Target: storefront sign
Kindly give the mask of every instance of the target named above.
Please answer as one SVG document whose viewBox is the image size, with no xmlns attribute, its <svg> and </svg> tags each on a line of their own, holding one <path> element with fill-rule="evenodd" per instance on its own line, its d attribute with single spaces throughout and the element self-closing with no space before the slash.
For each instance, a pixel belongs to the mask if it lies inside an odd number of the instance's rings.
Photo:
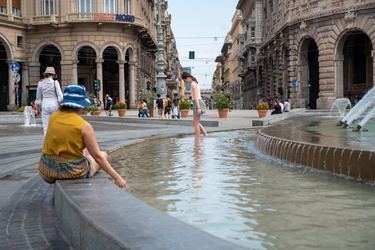
<svg viewBox="0 0 375 250">
<path fill-rule="evenodd" d="M 133 15 L 118 14 L 110 13 L 93 13 L 93 15 L 94 19 L 103 20 L 123 21 L 126 22 L 134 22 L 135 18 Z"/>
</svg>

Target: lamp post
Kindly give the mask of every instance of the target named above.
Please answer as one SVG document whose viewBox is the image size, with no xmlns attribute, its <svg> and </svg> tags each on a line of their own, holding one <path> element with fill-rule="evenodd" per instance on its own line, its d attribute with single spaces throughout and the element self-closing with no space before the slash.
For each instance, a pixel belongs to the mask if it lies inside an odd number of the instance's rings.
<svg viewBox="0 0 375 250">
<path fill-rule="evenodd" d="M 158 0 L 158 14 L 157 35 L 157 54 L 158 52 L 157 61 L 157 77 L 156 75 L 157 81 L 157 94 L 160 94 L 162 99 L 166 98 L 166 83 L 165 78 L 166 80 L 166 76 L 164 73 L 164 45 L 163 41 L 164 41 L 163 29 L 161 21 L 161 9 L 162 11 L 161 5 L 161 1 L 163 0 Z"/>
</svg>

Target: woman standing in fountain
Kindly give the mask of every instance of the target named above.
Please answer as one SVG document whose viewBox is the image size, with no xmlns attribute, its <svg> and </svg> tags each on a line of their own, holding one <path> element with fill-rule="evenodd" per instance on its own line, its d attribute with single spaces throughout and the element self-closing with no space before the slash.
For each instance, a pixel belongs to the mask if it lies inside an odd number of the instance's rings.
<svg viewBox="0 0 375 250">
<path fill-rule="evenodd" d="M 42 122 L 44 131 L 44 135 L 46 135 L 49 120 L 52 113 L 58 111 L 59 102 L 64 98 L 61 91 L 59 82 L 53 78 L 57 78 L 54 67 L 47 67 L 43 75 L 45 78 L 38 83 L 36 101 L 35 99 L 35 104 L 40 105 L 41 103 L 42 109 Z"/>
<path fill-rule="evenodd" d="M 39 173 L 46 182 L 53 183 L 57 180 L 66 179 L 71 179 L 90 178 L 101 168 L 113 178 L 117 186 L 124 189 L 127 185 L 123 178 L 115 171 L 107 160 L 108 156 L 105 152 L 100 150 L 95 137 L 93 127 L 80 116 L 82 109 L 90 105 L 91 103 L 87 96 L 85 87 L 81 85 L 69 85 L 64 92 L 64 98 L 60 106 L 60 110 L 52 114 L 50 120 L 46 135 L 42 152 L 43 153 L 38 165 Z"/>
<path fill-rule="evenodd" d="M 206 106 L 204 102 L 201 97 L 201 94 L 197 79 L 196 78 L 192 76 L 187 72 L 183 72 L 182 77 L 183 80 L 188 83 L 191 83 L 191 90 L 190 88 L 191 95 L 193 102 L 193 122 L 195 134 L 195 136 L 199 136 L 201 132 L 206 137 L 207 133 L 205 129 L 199 122 L 202 114 L 206 112 Z"/>
</svg>

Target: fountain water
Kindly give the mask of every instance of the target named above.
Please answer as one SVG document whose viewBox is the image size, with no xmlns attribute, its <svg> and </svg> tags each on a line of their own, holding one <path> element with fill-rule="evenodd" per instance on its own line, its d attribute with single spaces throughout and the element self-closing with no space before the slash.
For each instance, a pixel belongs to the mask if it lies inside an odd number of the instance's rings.
<svg viewBox="0 0 375 250">
<path fill-rule="evenodd" d="M 337 110 L 341 118 L 342 118 L 345 116 L 346 110 L 349 106 L 349 110 L 350 109 L 352 108 L 350 100 L 347 98 L 337 98 L 332 105 L 330 112 L 330 115 L 334 115 L 335 112 L 337 108 Z"/>
<path fill-rule="evenodd" d="M 340 122 L 338 125 L 343 127 L 344 128 L 345 128 L 350 125 L 353 121 L 357 119 L 369 108 L 374 104 L 375 104 L 375 85 L 373 88 L 368 91 L 365 95 L 351 110 Z M 371 111 L 363 120 L 365 122 L 359 122 L 362 126 L 360 127 L 357 126 L 354 130 L 354 131 L 358 131 L 374 114 L 375 113 Z"/>
<path fill-rule="evenodd" d="M 30 106 L 26 106 L 24 112 L 24 126 L 34 126 L 36 125 L 35 114 L 33 108 Z"/>
<path fill-rule="evenodd" d="M 335 120 L 327 116 L 306 115 L 293 118 L 278 125 L 276 130 L 274 126 L 262 128 L 258 133 L 255 140 L 255 145 L 263 152 L 296 164 L 312 167 L 321 170 L 373 182 L 375 181 L 375 172 L 373 168 L 375 165 L 375 132 L 357 134 L 345 129 L 337 130 L 334 125 Z M 371 121 L 365 126 L 374 127 L 374 122 Z"/>
</svg>

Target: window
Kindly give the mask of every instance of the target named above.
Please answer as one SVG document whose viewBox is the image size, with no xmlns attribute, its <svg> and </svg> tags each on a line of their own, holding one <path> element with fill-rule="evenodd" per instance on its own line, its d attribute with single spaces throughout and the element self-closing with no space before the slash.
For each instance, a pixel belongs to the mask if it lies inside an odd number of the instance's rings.
<svg viewBox="0 0 375 250">
<path fill-rule="evenodd" d="M 13 8 L 12 7 L 13 11 L 13 15 L 16 16 L 21 17 L 21 9 Z"/>
<path fill-rule="evenodd" d="M 80 13 L 93 13 L 94 11 L 93 4 L 93 0 L 77 0 L 77 12 Z"/>
<path fill-rule="evenodd" d="M 250 59 L 251 63 L 254 63 L 256 60 L 256 49 L 255 48 L 251 48 L 251 54 Z"/>
<path fill-rule="evenodd" d="M 41 0 L 42 6 L 42 15 L 51 15 L 56 14 L 56 9 L 55 11 L 56 5 L 55 0 Z"/>
<path fill-rule="evenodd" d="M 5 0 L 0 0 L 0 13 L 2 13 L 6 14 L 7 12 L 7 1 Z"/>
<path fill-rule="evenodd" d="M 124 0 L 124 14 L 129 15 L 131 14 L 131 0 Z"/>
<path fill-rule="evenodd" d="M 103 0 L 103 13 L 117 13 L 117 0 Z"/>
<path fill-rule="evenodd" d="M 249 38 L 254 39 L 255 39 L 255 27 L 251 27 L 250 30 L 251 28 L 250 33 L 251 37 Z"/>
<path fill-rule="evenodd" d="M 22 48 L 23 48 L 24 44 L 24 38 L 21 36 L 17 36 L 17 47 Z"/>
</svg>

